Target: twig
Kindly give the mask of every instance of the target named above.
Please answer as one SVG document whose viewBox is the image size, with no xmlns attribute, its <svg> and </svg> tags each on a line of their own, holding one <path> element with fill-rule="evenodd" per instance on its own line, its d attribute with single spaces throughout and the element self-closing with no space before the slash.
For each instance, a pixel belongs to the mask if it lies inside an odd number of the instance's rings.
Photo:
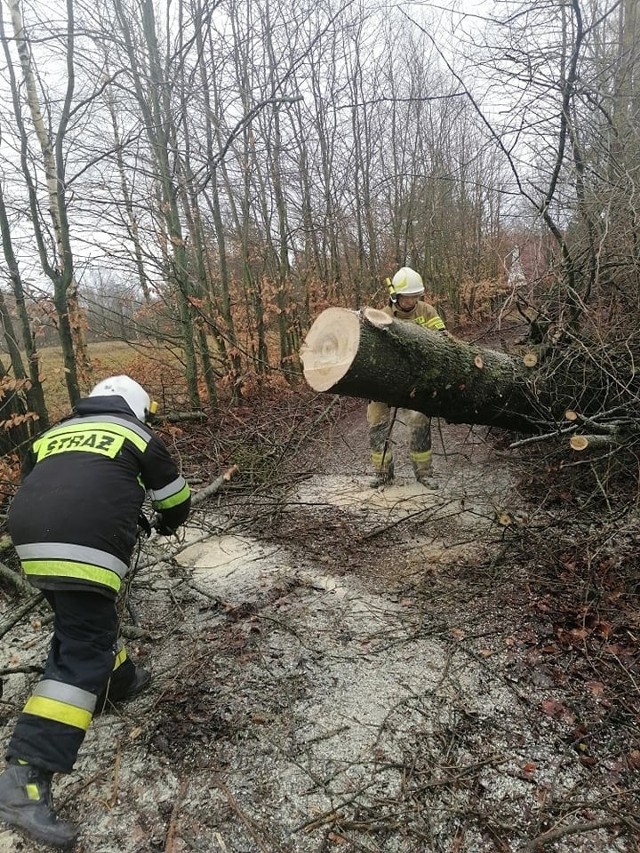
<svg viewBox="0 0 640 853">
<path fill-rule="evenodd" d="M 61 807 L 65 806 L 75 798 L 81 791 L 85 794 L 88 787 L 104 777 L 106 772 L 104 769 L 100 769 L 87 779 L 82 779 L 75 784 L 69 785 L 65 788 L 61 795 L 56 798 L 57 805 Z"/>
<path fill-rule="evenodd" d="M 41 673 L 45 670 L 42 666 L 32 665 L 24 665 L 26 666 L 11 667 L 0 669 L 0 676 L 4 676 L 8 675 L 24 673 Z"/>
<path fill-rule="evenodd" d="M 228 849 L 221 835 L 218 831 L 214 831 L 214 836 L 216 841 L 220 846 L 223 853 L 228 853 Z"/>
<path fill-rule="evenodd" d="M 295 834 L 302 831 L 308 833 L 325 824 L 333 821 L 339 818 L 339 812 L 346 807 L 356 803 L 358 798 L 372 788 L 374 783 L 369 783 L 359 790 L 355 792 L 353 796 L 342 800 L 337 806 L 333 807 L 328 810 L 293 827 L 289 834 Z M 316 784 L 320 784 L 315 778 Z"/>
<path fill-rule="evenodd" d="M 28 613 L 42 601 L 44 600 L 44 596 L 40 593 L 35 595 L 15 611 L 5 620 L 0 625 L 0 638 L 4 637 L 6 633 Z"/>
<path fill-rule="evenodd" d="M 275 853 L 279 848 L 273 847 L 273 839 L 270 839 L 271 846 L 267 848 L 262 842 L 254 827 L 254 822 L 243 811 L 232 793 L 222 780 L 214 775 L 213 780 L 215 785 L 220 789 L 227 799 L 231 807 L 245 827 L 261 853 Z"/>
<path fill-rule="evenodd" d="M 544 442 L 548 440 L 556 439 L 562 436 L 575 432 L 577 428 L 577 424 L 572 424 L 571 426 L 541 435 L 536 435 L 510 443 L 509 446 L 510 450 L 536 443 Z"/>
<path fill-rule="evenodd" d="M 218 491 L 224 483 L 228 483 L 238 471 L 238 466 L 234 464 L 218 477 L 210 484 L 202 489 L 193 494 L 191 502 L 192 506 L 196 505 Z"/>
<path fill-rule="evenodd" d="M 381 463 L 381 469 L 385 470 L 384 469 L 385 458 L 388 450 L 391 438 L 391 434 L 395 423 L 398 411 L 398 407 L 393 407 L 392 413 L 383 446 L 382 456 Z"/>
<path fill-rule="evenodd" d="M 456 504 L 452 499 L 442 504 L 432 505 L 400 517 L 386 524 L 377 527 L 367 533 L 363 534 L 358 537 L 358 543 L 363 542 L 379 536 L 404 523 L 425 515 L 428 517 L 439 513 L 450 504 Z M 437 520 L 442 521 L 461 514 L 461 510 L 457 508 L 454 512 L 444 515 L 437 515 Z M 403 500 L 399 500 L 396 505 L 401 504 Z"/>
<path fill-rule="evenodd" d="M 120 634 L 127 639 L 149 639 L 151 635 L 148 631 L 135 625 L 122 625 L 119 629 Z"/>
<path fill-rule="evenodd" d="M 107 805 L 111 809 L 116 805 L 118 797 L 119 787 L 119 774 L 121 763 L 121 747 L 119 737 L 116 740 L 116 754 L 114 764 L 114 771 L 112 791 L 111 797 Z"/>
<path fill-rule="evenodd" d="M 176 412 L 168 414 L 161 419 L 171 423 L 187 421 L 192 421 L 207 420 L 207 415 L 203 411 L 197 410 L 189 412 Z"/>
<path fill-rule="evenodd" d="M 538 848 L 568 835 L 580 834 L 602 828 L 619 825 L 624 822 L 622 818 L 609 818 L 582 823 L 557 827 L 542 834 L 527 844 L 523 849 L 523 853 L 534 853 Z"/>
<path fill-rule="evenodd" d="M 19 590 L 23 592 L 30 592 L 34 589 L 19 573 L 11 569 L 0 561 L 0 577 L 7 580 Z"/>
<path fill-rule="evenodd" d="M 174 853 L 174 844 L 176 833 L 176 825 L 178 813 L 183 799 L 188 787 L 188 780 L 184 779 L 181 783 L 169 820 L 165 844 L 165 853 Z"/>
</svg>

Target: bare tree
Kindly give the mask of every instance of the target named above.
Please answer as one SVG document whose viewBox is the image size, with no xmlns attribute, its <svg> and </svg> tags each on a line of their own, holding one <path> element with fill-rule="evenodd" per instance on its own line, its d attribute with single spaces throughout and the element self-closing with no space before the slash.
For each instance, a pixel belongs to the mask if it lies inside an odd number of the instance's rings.
<svg viewBox="0 0 640 853">
<path fill-rule="evenodd" d="M 0 14 L 0 33 L 10 78 L 16 127 L 21 143 L 21 167 L 29 198 L 30 215 L 42 270 L 53 284 L 59 335 L 63 353 L 66 383 L 70 401 L 74 403 L 80 395 L 79 374 L 85 379 L 90 373 L 90 362 L 84 337 L 84 324 L 79 307 L 71 244 L 66 191 L 66 157 L 67 131 L 72 114 L 75 83 L 74 60 L 74 41 L 75 37 L 73 0 L 66 0 L 67 21 L 66 32 L 59 36 L 64 45 L 66 83 L 55 131 L 51 131 L 45 120 L 45 115 L 38 90 L 38 80 L 29 37 L 23 18 L 20 0 L 7 0 L 11 21 L 13 38 L 7 36 L 2 14 Z M 33 166 L 29 161 L 28 135 L 19 95 L 19 86 L 13 68 L 14 62 L 10 48 L 15 45 L 26 92 L 27 109 L 38 141 L 46 185 L 48 214 L 53 236 L 50 241 L 37 194 L 37 183 L 32 172 Z"/>
<path fill-rule="evenodd" d="M 145 0 L 139 4 L 139 10 L 129 4 L 126 8 L 123 0 L 114 0 L 115 18 L 125 49 L 136 99 L 143 118 L 147 137 L 157 171 L 157 179 L 161 192 L 161 212 L 171 245 L 171 270 L 181 323 L 189 401 L 193 408 L 200 408 L 192 313 L 190 299 L 193 294 L 188 269 L 188 262 L 178 200 L 179 192 L 172 161 L 170 142 L 173 121 L 169 81 L 165 72 L 166 65 L 161 56 L 153 4 Z"/>
<path fill-rule="evenodd" d="M 27 309 L 23 283 L 11 236 L 11 231 L 2 188 L 0 184 L 0 230 L 2 237 L 3 251 L 11 283 L 22 336 L 22 341 L 26 354 L 29 382 L 25 384 L 24 394 L 30 411 L 36 414 L 41 428 L 46 429 L 49 424 L 49 419 L 39 372 L 39 358 Z M 19 339 L 14 329 L 14 324 L 3 295 L 0 290 L 0 314 L 6 346 L 9 353 L 13 375 L 19 382 L 28 378 L 24 367 Z"/>
</svg>

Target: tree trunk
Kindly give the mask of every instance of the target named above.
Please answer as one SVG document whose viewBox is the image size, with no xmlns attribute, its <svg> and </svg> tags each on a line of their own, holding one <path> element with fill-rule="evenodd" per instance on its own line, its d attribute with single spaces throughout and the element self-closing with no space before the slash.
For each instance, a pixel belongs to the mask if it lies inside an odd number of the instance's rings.
<svg viewBox="0 0 640 853">
<path fill-rule="evenodd" d="M 28 366 L 30 385 L 25 392 L 29 410 L 37 414 L 39 420 L 38 429 L 46 429 L 50 424 L 39 373 L 39 359 L 26 307 L 23 283 L 14 250 L 2 188 L 0 186 L 0 230 L 5 261 L 15 300 Z M 11 360 L 14 377 L 19 380 L 26 377 L 17 338 L 10 315 L 6 310 L 3 296 L 0 301 L 2 320 L 6 345 Z"/>
<path fill-rule="evenodd" d="M 110 114 L 113 132 L 116 164 L 120 181 L 120 186 L 126 214 L 126 230 L 131 240 L 133 246 L 135 265 L 137 271 L 138 279 L 146 306 L 152 305 L 152 296 L 147 275 L 145 269 L 142 246 L 139 234 L 138 221 L 127 176 L 123 154 L 123 147 L 120 135 L 115 99 L 111 90 L 107 87 L 105 99 Z"/>
<path fill-rule="evenodd" d="M 22 71 L 27 104 L 42 156 L 49 207 L 49 213 L 55 241 L 55 255 L 52 263 L 48 257 L 46 234 L 36 193 L 36 185 L 28 167 L 28 135 L 22 119 L 18 85 L 13 72 L 3 22 L 0 28 L 11 85 L 17 126 L 21 141 L 21 166 L 28 192 L 33 229 L 42 268 L 53 284 L 58 332 L 63 355 L 66 385 L 70 402 L 73 406 L 80 397 L 78 370 L 86 380 L 92 371 L 84 330 L 84 318 L 78 302 L 77 285 L 75 280 L 66 201 L 65 157 L 63 147 L 70 116 L 75 83 L 74 68 L 74 34 L 73 2 L 67 1 L 67 77 L 65 94 L 57 131 L 53 134 L 45 119 L 38 92 L 36 69 L 33 64 L 30 44 L 23 23 L 21 6 L 18 0 L 8 0 L 16 47 Z"/>
<path fill-rule="evenodd" d="M 185 362 L 185 376 L 190 405 L 194 409 L 200 408 L 193 322 L 190 299 L 193 295 L 188 269 L 188 263 L 178 204 L 175 165 L 171 160 L 169 139 L 173 131 L 171 92 L 163 73 L 163 67 L 157 35 L 153 3 L 143 0 L 140 6 L 139 32 L 133 33 L 135 24 L 121 0 L 114 4 L 124 46 L 130 63 L 130 72 L 137 102 L 145 121 L 147 137 L 157 172 L 155 176 L 161 191 L 160 209 L 171 246 L 170 253 L 169 278 L 176 296 Z M 139 51 L 135 38 L 143 38 L 145 51 Z"/>
<path fill-rule="evenodd" d="M 301 351 L 305 379 L 313 390 L 386 402 L 391 406 L 411 409 L 455 423 L 481 424 L 529 433 L 538 433 L 555 429 L 575 399 L 569 383 L 564 384 L 556 377 L 552 384 L 524 362 L 502 353 L 477 347 L 408 322 L 395 320 L 383 312 L 371 309 L 355 312 L 340 308 L 329 308 L 319 315 L 309 331 Z"/>
</svg>

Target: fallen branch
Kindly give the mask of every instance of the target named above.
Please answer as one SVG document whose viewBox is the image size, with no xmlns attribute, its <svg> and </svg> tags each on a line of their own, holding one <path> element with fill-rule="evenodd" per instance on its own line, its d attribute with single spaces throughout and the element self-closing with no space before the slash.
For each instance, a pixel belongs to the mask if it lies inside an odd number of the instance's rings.
<svg viewBox="0 0 640 853">
<path fill-rule="evenodd" d="M 127 639 L 149 639 L 150 636 L 149 632 L 135 625 L 122 625 L 119 630 L 120 634 Z"/>
<path fill-rule="evenodd" d="M 45 670 L 42 666 L 30 665 L 24 665 L 26 666 L 11 667 L 0 669 L 0 676 L 4 676 L 16 674 L 41 673 Z"/>
<path fill-rule="evenodd" d="M 203 412 L 199 410 L 188 412 L 174 412 L 161 417 L 160 420 L 170 422 L 199 421 L 207 420 L 207 415 Z"/>
<path fill-rule="evenodd" d="M 177 818 L 181 804 L 187 790 L 188 784 L 188 780 L 184 779 L 181 783 L 169 820 L 165 844 L 165 853 L 174 853 L 175 847 L 174 843 L 176 834 L 176 826 Z"/>
<path fill-rule="evenodd" d="M 273 846 L 273 839 L 270 839 L 270 846 L 266 847 L 263 843 L 254 826 L 255 822 L 241 809 L 237 800 L 233 794 L 222 780 L 214 776 L 213 782 L 225 796 L 231 807 L 245 828 L 255 844 L 260 853 L 277 853 L 281 848 Z"/>
<path fill-rule="evenodd" d="M 21 592 L 31 592 L 33 588 L 22 576 L 19 572 L 14 571 L 4 564 L 0 562 L 0 577 L 7 580 Z"/>
<path fill-rule="evenodd" d="M 575 451 L 581 452 L 587 449 L 592 450 L 610 450 L 622 444 L 614 435 L 580 435 L 574 435 L 569 442 L 571 448 Z"/>
<path fill-rule="evenodd" d="M 544 845 L 569 835 L 583 834 L 590 831 L 608 827 L 620 825 L 624 822 L 622 818 L 609 818 L 587 822 L 557 827 L 542 834 L 527 844 L 524 848 L 524 853 L 533 853 Z"/>
<path fill-rule="evenodd" d="M 108 806 L 111 810 L 116 805 L 119 795 L 119 784 L 122 753 L 121 748 L 120 739 L 116 737 L 116 752 L 114 764 L 114 770 L 112 790 L 112 794 L 108 801 Z"/>
<path fill-rule="evenodd" d="M 4 635 L 28 613 L 42 601 L 44 600 L 44 596 L 40 594 L 35 595 L 21 606 L 15 610 L 9 618 L 0 623 L 0 638 L 4 637 Z"/>
<path fill-rule="evenodd" d="M 234 475 L 238 472 L 238 466 L 234 464 L 213 481 L 212 483 L 193 494 L 191 502 L 192 506 L 200 503 L 218 491 L 225 483 L 230 481 Z"/>
<path fill-rule="evenodd" d="M 574 432 L 577 428 L 576 424 L 570 425 L 572 426 L 549 432 L 536 436 L 530 436 L 526 438 L 509 443 L 509 449 L 514 449 L 536 443 L 539 443 L 556 439 L 561 436 Z"/>
</svg>

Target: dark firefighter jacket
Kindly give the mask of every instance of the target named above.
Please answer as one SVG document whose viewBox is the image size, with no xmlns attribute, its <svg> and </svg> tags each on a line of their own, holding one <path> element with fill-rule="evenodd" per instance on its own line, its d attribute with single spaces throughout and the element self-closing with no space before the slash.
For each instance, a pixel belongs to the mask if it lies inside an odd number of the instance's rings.
<svg viewBox="0 0 640 853">
<path fill-rule="evenodd" d="M 35 586 L 44 589 L 90 589 L 114 598 L 128 569 L 137 534 L 137 520 L 147 491 L 164 527 L 175 529 L 186 520 L 190 506 L 190 488 L 178 471 L 163 441 L 134 416 L 121 397 L 88 397 L 78 403 L 73 415 L 50 429 L 34 442 L 23 467 L 23 482 L 11 504 L 8 521 L 10 534 L 26 575 Z"/>
</svg>

